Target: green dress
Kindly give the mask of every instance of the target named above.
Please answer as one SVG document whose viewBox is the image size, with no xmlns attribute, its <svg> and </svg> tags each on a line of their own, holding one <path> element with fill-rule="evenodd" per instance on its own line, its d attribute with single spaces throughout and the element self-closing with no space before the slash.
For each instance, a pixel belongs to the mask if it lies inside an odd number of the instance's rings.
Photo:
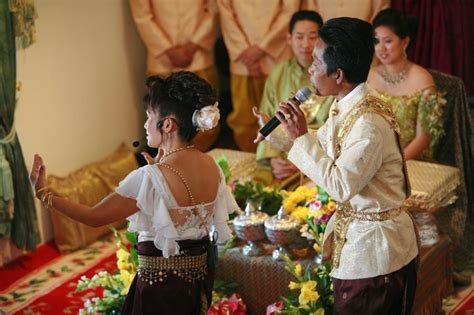
<svg viewBox="0 0 474 315">
<path fill-rule="evenodd" d="M 431 136 L 430 144 L 428 148 L 424 150 L 419 159 L 432 160 L 433 156 L 433 150 L 444 133 L 443 126 L 443 112 L 446 102 L 441 92 L 435 92 L 429 89 L 425 89 L 408 96 L 390 96 L 383 93 L 379 94 L 382 99 L 392 105 L 393 110 L 400 127 L 401 144 L 404 149 L 416 136 L 416 130 L 417 122 L 419 121 L 422 129 Z"/>
</svg>

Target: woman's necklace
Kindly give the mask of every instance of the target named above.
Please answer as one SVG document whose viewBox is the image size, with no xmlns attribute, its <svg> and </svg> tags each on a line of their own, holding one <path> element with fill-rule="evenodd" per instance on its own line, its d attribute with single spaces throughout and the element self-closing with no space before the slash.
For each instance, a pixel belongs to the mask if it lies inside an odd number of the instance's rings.
<svg viewBox="0 0 474 315">
<path fill-rule="evenodd" d="M 187 145 L 189 146 L 182 147 L 165 152 L 164 153 L 162 157 L 160 158 L 158 163 L 162 163 L 169 155 L 176 153 L 183 150 L 190 149 L 194 148 L 194 145 Z"/>
<path fill-rule="evenodd" d="M 407 65 L 400 72 L 393 74 L 391 74 L 384 66 L 383 68 L 379 73 L 384 81 L 389 85 L 393 86 L 398 84 L 402 82 L 407 78 L 411 63 L 407 63 Z"/>
</svg>

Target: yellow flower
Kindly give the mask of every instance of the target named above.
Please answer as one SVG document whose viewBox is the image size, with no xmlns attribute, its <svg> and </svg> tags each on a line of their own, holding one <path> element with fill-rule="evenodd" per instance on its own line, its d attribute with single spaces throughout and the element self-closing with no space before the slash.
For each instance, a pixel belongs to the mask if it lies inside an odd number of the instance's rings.
<svg viewBox="0 0 474 315">
<path fill-rule="evenodd" d="M 317 252 L 315 253 L 320 253 L 321 251 L 321 250 L 320 246 L 316 243 L 314 243 L 313 245 L 313 249 Z"/>
<path fill-rule="evenodd" d="M 301 292 L 298 299 L 299 303 L 302 305 L 308 304 L 310 302 L 314 302 L 318 300 L 319 298 L 319 294 L 314 289 L 316 285 L 315 281 L 308 281 L 302 284 Z"/>
<path fill-rule="evenodd" d="M 128 294 L 129 289 L 134 277 L 134 274 L 136 273 L 130 273 L 129 271 L 125 270 L 121 270 L 120 273 L 120 277 L 122 281 L 124 286 L 121 292 L 122 295 L 124 295 Z"/>
<path fill-rule="evenodd" d="M 305 218 L 310 215 L 310 211 L 308 208 L 300 206 L 301 207 L 297 207 L 291 214 L 291 216 L 297 219 L 301 222 L 304 222 Z"/>
<path fill-rule="evenodd" d="M 298 289 L 302 286 L 298 283 L 296 283 L 292 281 L 290 281 L 289 286 L 288 284 L 289 289 L 293 290 Z"/>
<path fill-rule="evenodd" d="M 308 280 L 310 281 L 303 282 L 302 285 L 302 291 L 305 290 L 309 291 L 313 291 L 316 287 L 316 282 L 313 280 Z"/>
<path fill-rule="evenodd" d="M 264 193 L 265 192 L 271 193 L 275 191 L 274 190 L 272 187 L 266 186 L 263 188 Z"/>
<path fill-rule="evenodd" d="M 223 297 L 222 295 L 217 293 L 217 292 L 213 290 L 212 293 L 212 303 L 210 304 L 214 304 L 219 302 Z"/>
<path fill-rule="evenodd" d="M 313 216 L 318 219 L 322 217 L 324 214 L 322 210 L 323 209 L 320 209 L 313 211 Z M 323 208 L 324 210 L 324 207 Z"/>
<path fill-rule="evenodd" d="M 295 267 L 295 273 L 300 276 L 302 275 L 302 266 L 300 264 L 296 264 Z"/>
<path fill-rule="evenodd" d="M 336 210 L 336 206 L 337 206 L 335 202 L 334 201 L 330 201 L 326 206 L 331 212 L 334 212 Z"/>
<path fill-rule="evenodd" d="M 310 313 L 310 315 L 324 315 L 325 313 L 324 308 L 320 308 L 314 312 Z"/>
<path fill-rule="evenodd" d="M 125 250 L 121 248 L 119 248 L 116 253 L 117 259 L 117 264 L 122 264 L 128 262 L 128 261 L 130 254 Z"/>
<path fill-rule="evenodd" d="M 288 214 L 291 214 L 303 222 L 305 218 L 309 214 L 309 210 L 307 207 L 297 206 L 300 204 L 305 204 L 314 199 L 317 192 L 317 188 L 309 188 L 305 186 L 299 186 L 295 191 L 288 193 L 286 197 L 283 201 L 282 204 Z M 295 216 L 294 213 L 298 211 L 298 212 Z"/>
<path fill-rule="evenodd" d="M 287 199 L 283 201 L 283 206 L 286 211 L 288 214 L 293 212 L 295 208 L 296 204 L 296 203 L 291 200 Z"/>
</svg>

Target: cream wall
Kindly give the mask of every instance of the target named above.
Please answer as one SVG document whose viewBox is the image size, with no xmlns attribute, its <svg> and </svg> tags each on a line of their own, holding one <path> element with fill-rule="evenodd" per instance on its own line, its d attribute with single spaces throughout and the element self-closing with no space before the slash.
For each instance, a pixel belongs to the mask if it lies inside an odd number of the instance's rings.
<svg viewBox="0 0 474 315">
<path fill-rule="evenodd" d="M 85 164 L 99 159 L 114 151 L 121 142 L 129 143 L 143 135 L 144 116 L 140 105 L 145 68 L 145 51 L 136 31 L 127 1 L 123 0 L 40 0 L 35 2 L 38 14 L 36 22 L 37 32 L 37 43 L 17 54 L 18 79 L 22 84 L 16 114 L 16 125 L 28 168 L 30 167 L 34 153 L 42 154 L 48 174 L 65 175 Z M 42 242 L 52 238 L 52 231 L 48 213 L 37 206 Z"/>
</svg>

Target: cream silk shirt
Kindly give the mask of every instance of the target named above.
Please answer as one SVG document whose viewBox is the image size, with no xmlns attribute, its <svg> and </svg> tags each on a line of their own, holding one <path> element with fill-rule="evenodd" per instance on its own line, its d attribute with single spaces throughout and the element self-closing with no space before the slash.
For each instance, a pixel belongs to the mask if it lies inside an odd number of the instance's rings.
<svg viewBox="0 0 474 315">
<path fill-rule="evenodd" d="M 215 0 L 130 0 L 131 11 L 139 33 L 148 51 L 147 62 L 147 72 L 151 74 L 162 74 L 180 70 L 197 71 L 211 67 L 214 63 L 213 51 L 218 31 L 218 15 Z M 189 41 L 199 46 L 190 65 L 184 69 L 175 69 L 165 52 L 168 48 L 183 44 Z"/>
<path fill-rule="evenodd" d="M 381 212 L 401 207 L 406 197 L 402 158 L 395 134 L 388 122 L 378 114 L 366 114 L 358 119 L 344 141 L 339 158 L 334 161 L 334 140 L 337 134 L 337 128 L 355 105 L 369 94 L 376 95 L 366 84 L 361 84 L 339 101 L 333 103 L 328 120 L 317 132 L 317 137 L 308 133 L 296 139 L 288 155 L 288 159 L 292 162 L 306 175 L 317 184 L 321 186 L 338 202 L 349 202 L 355 211 Z M 398 270 L 406 265 L 418 255 L 414 225 L 408 214 L 403 211 L 396 219 L 376 222 L 354 220 L 350 225 L 346 236 L 347 240 L 342 250 L 339 267 L 331 271 L 331 276 L 338 279 L 360 279 L 384 275 Z M 327 232 L 334 226 L 335 215 L 328 225 Z"/>
<path fill-rule="evenodd" d="M 267 0 L 263 1 L 247 0 L 217 0 L 221 23 L 221 27 L 224 39 L 230 58 L 230 69 L 231 73 L 241 75 L 248 75 L 247 69 L 243 62 L 236 60 L 242 51 L 252 45 L 256 45 L 265 51 L 266 55 L 260 60 L 260 64 L 264 73 L 268 74 L 275 64 L 283 60 L 289 59 L 292 56 L 290 46 L 286 43 L 286 39 L 288 32 L 288 27 L 292 14 L 298 10 L 300 5 L 300 0 Z"/>
<path fill-rule="evenodd" d="M 303 6 L 305 9 L 317 11 L 322 17 L 325 22 L 330 19 L 344 16 L 358 18 L 371 23 L 376 14 L 380 11 L 389 7 L 390 5 L 390 0 L 367 0 L 363 1 L 355 0 L 303 0 Z"/>
</svg>

